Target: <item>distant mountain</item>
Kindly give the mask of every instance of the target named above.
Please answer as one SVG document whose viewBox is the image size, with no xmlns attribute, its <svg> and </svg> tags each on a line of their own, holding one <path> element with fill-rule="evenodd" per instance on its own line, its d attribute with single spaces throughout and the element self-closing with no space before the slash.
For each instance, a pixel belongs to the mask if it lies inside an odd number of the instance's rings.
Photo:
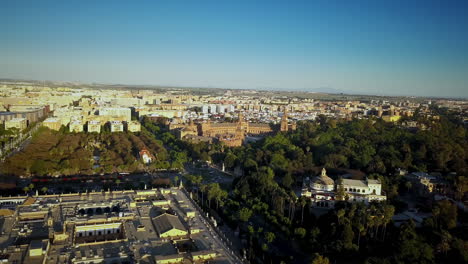
<svg viewBox="0 0 468 264">
<path fill-rule="evenodd" d="M 329 87 L 319 87 L 321 88 L 308 89 L 304 89 L 304 91 L 316 93 L 320 93 L 335 94 L 350 94 L 353 92 L 345 91 Z"/>
</svg>

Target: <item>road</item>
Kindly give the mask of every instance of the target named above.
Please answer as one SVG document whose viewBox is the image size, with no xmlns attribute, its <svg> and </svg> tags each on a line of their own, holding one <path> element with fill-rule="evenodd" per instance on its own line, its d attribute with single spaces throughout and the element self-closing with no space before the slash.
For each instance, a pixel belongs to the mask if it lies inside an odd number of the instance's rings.
<svg viewBox="0 0 468 264">
<path fill-rule="evenodd" d="M 38 122 L 28 132 L 24 134 L 20 134 L 18 138 L 15 138 L 13 143 L 6 144 L 4 149 L 3 149 L 1 153 L 3 155 L 1 160 L 2 162 L 7 158 L 14 154 L 15 154 L 23 149 L 30 143 L 32 134 L 37 131 L 37 130 L 41 125 L 42 127 L 42 122 Z"/>
<path fill-rule="evenodd" d="M 219 240 L 219 245 L 223 248 L 225 252 L 227 252 L 230 258 L 234 260 L 233 264 L 234 263 L 249 263 L 245 260 L 231 248 L 230 244 L 232 244 L 227 238 L 224 233 L 220 231 L 218 227 L 214 225 L 213 221 L 206 216 L 206 214 L 198 205 L 193 199 L 191 199 L 189 194 L 184 188 L 182 191 L 185 195 L 191 206 L 193 208 L 198 211 L 198 213 L 201 217 L 202 222 L 207 228 L 210 233 L 215 239 Z"/>
</svg>

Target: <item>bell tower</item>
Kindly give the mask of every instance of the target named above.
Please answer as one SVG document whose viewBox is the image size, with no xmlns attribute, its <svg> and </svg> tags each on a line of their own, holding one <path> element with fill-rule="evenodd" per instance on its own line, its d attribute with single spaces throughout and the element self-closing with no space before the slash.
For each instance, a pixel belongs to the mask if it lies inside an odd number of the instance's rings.
<svg viewBox="0 0 468 264">
<path fill-rule="evenodd" d="M 281 119 L 280 127 L 280 131 L 285 132 L 289 130 L 288 127 L 288 119 L 287 110 L 285 107 L 284 112 L 284 113 Z"/>
</svg>

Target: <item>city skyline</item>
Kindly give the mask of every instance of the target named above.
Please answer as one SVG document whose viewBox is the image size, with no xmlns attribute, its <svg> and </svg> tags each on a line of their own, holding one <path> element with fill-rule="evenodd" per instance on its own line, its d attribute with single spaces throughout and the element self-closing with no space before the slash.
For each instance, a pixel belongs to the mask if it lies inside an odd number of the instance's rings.
<svg viewBox="0 0 468 264">
<path fill-rule="evenodd" d="M 295 1 L 291 3 L 280 2 L 192 3 L 170 2 L 145 2 L 137 6 L 117 1 L 111 6 L 107 3 L 82 2 L 73 4 L 50 1 L 37 3 L 32 1 L 12 2 L 2 3 L 7 11 L 1 19 L 0 31 L 6 41 L 0 42 L 0 77 L 9 78 L 98 83 L 116 83 L 149 85 L 259 89 L 276 89 L 308 91 L 325 87 L 348 93 L 384 95 L 399 95 L 467 98 L 468 70 L 468 39 L 464 31 L 468 19 L 465 15 L 468 6 L 463 2 L 440 3 L 436 1 L 377 3 L 362 0 L 358 3 L 317 2 Z"/>
</svg>

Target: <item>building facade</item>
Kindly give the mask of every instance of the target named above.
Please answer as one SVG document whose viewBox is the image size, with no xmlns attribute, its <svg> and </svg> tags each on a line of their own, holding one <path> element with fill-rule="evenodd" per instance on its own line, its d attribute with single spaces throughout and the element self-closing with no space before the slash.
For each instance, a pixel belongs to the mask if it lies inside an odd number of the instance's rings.
<svg viewBox="0 0 468 264">
<path fill-rule="evenodd" d="M 141 124 L 137 121 L 130 121 L 126 123 L 127 127 L 127 131 L 132 132 L 140 132 L 141 130 Z"/>
<path fill-rule="evenodd" d="M 110 131 L 113 132 L 123 132 L 124 128 L 123 127 L 123 123 L 120 121 L 111 121 L 109 122 L 110 126 Z"/>
<path fill-rule="evenodd" d="M 323 168 L 320 175 L 310 180 L 307 178 L 304 183 L 301 195 L 310 199 L 311 199 L 313 207 L 333 208 L 336 201 L 338 200 L 342 200 L 350 202 L 361 202 L 368 203 L 372 201 L 386 201 L 386 196 L 382 195 L 381 184 L 379 180 L 365 179 L 366 180 L 344 179 L 337 183 L 327 175 L 325 168 Z M 338 193 L 341 189 L 343 197 L 339 197 Z"/>
<path fill-rule="evenodd" d="M 101 131 L 101 122 L 96 120 L 92 120 L 87 122 L 87 132 L 91 133 L 95 132 L 96 133 L 100 133 Z"/>
<path fill-rule="evenodd" d="M 9 129 L 14 128 L 18 129 L 20 131 L 25 130 L 27 126 L 27 122 L 26 118 L 13 118 L 13 119 L 6 121 L 5 122 L 5 129 Z"/>
</svg>

